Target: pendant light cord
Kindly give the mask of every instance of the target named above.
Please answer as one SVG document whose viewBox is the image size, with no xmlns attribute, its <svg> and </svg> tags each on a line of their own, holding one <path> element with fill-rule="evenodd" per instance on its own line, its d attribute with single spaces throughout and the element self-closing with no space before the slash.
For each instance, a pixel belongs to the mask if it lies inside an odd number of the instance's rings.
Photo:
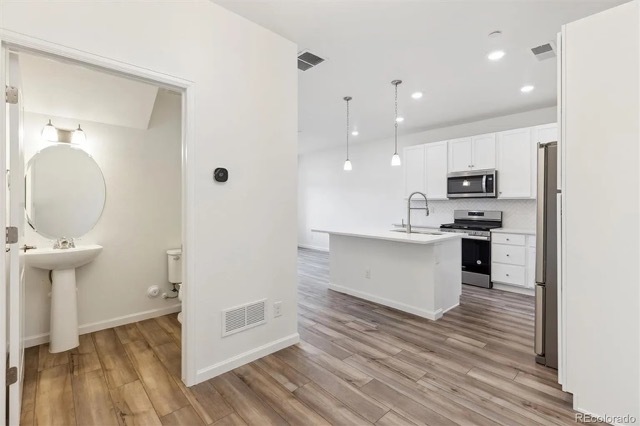
<svg viewBox="0 0 640 426">
<path fill-rule="evenodd" d="M 349 103 L 350 99 L 347 99 L 346 102 L 346 154 L 346 160 L 349 160 L 349 140 L 350 120 L 350 116 Z"/>
<path fill-rule="evenodd" d="M 395 148 L 394 155 L 397 155 L 397 149 L 398 129 L 398 84 L 400 83 L 396 83 L 395 86 L 395 125 L 394 129 L 395 143 Z"/>
</svg>

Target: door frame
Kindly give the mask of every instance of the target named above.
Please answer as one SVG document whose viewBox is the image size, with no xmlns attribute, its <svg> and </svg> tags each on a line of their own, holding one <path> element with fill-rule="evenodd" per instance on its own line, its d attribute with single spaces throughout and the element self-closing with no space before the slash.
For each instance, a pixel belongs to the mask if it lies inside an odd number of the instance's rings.
<svg viewBox="0 0 640 426">
<path fill-rule="evenodd" d="M 104 72 L 135 79 L 182 93 L 182 142 L 181 146 L 182 164 L 182 237 L 183 263 L 182 279 L 183 285 L 182 290 L 183 324 L 182 322 L 181 374 L 183 382 L 188 386 L 196 385 L 196 346 L 194 329 L 195 323 L 195 303 L 196 297 L 190 284 L 195 272 L 195 257 L 191 255 L 195 250 L 195 172 L 194 168 L 195 148 L 195 98 L 196 84 L 192 81 L 117 60 L 93 54 L 7 30 L 0 30 L 0 46 L 19 52 L 32 53 L 68 62 L 75 63 Z M 6 204 L 6 199 L 2 199 L 2 205 Z M 0 378 L 4 377 L 4 372 L 0 372 Z"/>
</svg>

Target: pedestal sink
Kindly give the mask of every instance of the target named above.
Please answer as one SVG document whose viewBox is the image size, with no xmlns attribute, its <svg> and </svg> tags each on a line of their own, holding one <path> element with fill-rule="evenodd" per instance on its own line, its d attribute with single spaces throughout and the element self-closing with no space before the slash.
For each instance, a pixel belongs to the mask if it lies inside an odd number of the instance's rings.
<svg viewBox="0 0 640 426">
<path fill-rule="evenodd" d="M 93 261 L 102 252 L 102 246 L 96 245 L 87 245 L 73 248 L 63 249 L 44 248 L 28 250 L 25 254 L 25 261 L 27 265 L 37 268 L 52 271 L 51 311 L 50 330 L 50 345 L 49 349 L 51 353 L 62 352 L 79 346 L 78 331 L 76 282 L 76 269 Z"/>
</svg>

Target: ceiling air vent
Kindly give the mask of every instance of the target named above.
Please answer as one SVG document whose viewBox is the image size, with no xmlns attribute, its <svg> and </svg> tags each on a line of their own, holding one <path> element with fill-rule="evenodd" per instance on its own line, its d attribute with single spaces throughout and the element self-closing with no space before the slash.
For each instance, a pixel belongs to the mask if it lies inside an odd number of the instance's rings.
<svg viewBox="0 0 640 426">
<path fill-rule="evenodd" d="M 324 59 L 308 51 L 304 51 L 298 55 L 298 69 L 304 71 L 305 71 L 325 61 Z"/>
<path fill-rule="evenodd" d="M 531 50 L 535 57 L 540 61 L 556 57 L 555 46 L 554 41 L 549 43 L 545 44 L 532 48 Z"/>
<path fill-rule="evenodd" d="M 266 322 L 266 299 L 259 301 L 228 309 L 223 311 L 222 332 L 223 337 L 257 326 Z"/>
</svg>

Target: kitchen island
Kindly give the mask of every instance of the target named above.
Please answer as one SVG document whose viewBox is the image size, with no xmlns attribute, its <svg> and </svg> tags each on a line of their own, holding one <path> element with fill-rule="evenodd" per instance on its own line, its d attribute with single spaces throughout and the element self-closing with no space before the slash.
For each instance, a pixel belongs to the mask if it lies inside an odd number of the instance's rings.
<svg viewBox="0 0 640 426">
<path fill-rule="evenodd" d="M 464 234 L 442 233 L 408 233 L 392 231 L 351 231 L 315 229 L 311 231 L 329 234 L 330 256 L 330 289 L 433 320 L 441 318 L 444 313 L 458 305 L 461 292 L 461 239 Z"/>
</svg>

